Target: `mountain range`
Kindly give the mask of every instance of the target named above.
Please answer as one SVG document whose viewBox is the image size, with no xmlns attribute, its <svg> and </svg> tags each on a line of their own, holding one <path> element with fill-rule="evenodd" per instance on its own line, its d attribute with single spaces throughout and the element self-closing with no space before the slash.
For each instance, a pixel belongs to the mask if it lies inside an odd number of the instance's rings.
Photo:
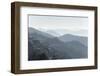
<svg viewBox="0 0 100 76">
<path fill-rule="evenodd" d="M 88 56 L 87 46 L 88 38 L 86 37 L 79 36 L 68 34 L 64 34 L 63 36 L 57 37 L 54 36 L 45 32 L 40 31 L 36 29 L 32 28 L 29 27 L 28 30 L 29 30 L 28 33 L 28 60 L 44 60 L 59 59 L 68 59 L 83 58 L 87 58 Z"/>
</svg>

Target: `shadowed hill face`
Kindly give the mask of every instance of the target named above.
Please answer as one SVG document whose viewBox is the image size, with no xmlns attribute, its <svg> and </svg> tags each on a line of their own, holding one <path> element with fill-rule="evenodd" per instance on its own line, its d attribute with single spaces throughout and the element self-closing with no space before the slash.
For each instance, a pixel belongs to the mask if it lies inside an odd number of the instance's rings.
<svg viewBox="0 0 100 76">
<path fill-rule="evenodd" d="M 86 58 L 88 57 L 88 53 L 87 46 L 82 43 L 82 40 L 84 43 L 84 39 L 85 40 L 88 38 L 77 36 L 76 36 L 68 34 L 64 35 L 60 37 L 53 37 L 53 36 L 48 34 L 44 32 L 42 32 L 32 28 L 29 28 L 28 35 L 28 60 L 43 60 L 58 59 L 69 59 L 82 58 Z"/>
<path fill-rule="evenodd" d="M 48 48 L 43 46 L 40 42 L 41 41 L 35 40 L 29 40 L 28 43 L 28 51 L 29 49 L 28 55 L 28 57 L 29 55 L 28 60 L 42 60 L 49 59 L 49 57 L 48 53 L 49 49 Z"/>
<path fill-rule="evenodd" d="M 64 43 L 59 40 L 52 39 L 44 43 L 46 44 L 47 43 L 49 47 L 51 47 L 55 49 L 55 51 L 56 49 L 60 56 L 61 54 L 64 59 L 70 58 L 68 59 L 81 58 L 87 58 L 88 52 L 87 51 L 87 47 L 81 43 L 77 41 L 71 41 Z"/>
<path fill-rule="evenodd" d="M 69 53 L 70 52 L 71 57 L 76 58 L 81 58 L 79 57 L 83 58 L 87 58 L 88 57 L 88 53 L 87 49 L 88 51 L 87 47 L 88 46 L 86 46 L 81 43 L 77 41 L 72 41 L 64 43 L 66 44 L 66 46 L 70 49 Z"/>
<path fill-rule="evenodd" d="M 62 40 L 61 42 L 57 37 L 55 37 L 48 40 L 45 40 L 44 44 L 52 45 L 63 44 Z"/>
<path fill-rule="evenodd" d="M 61 52 L 57 50 L 56 51 L 53 47 L 45 46 L 42 44 L 37 40 L 31 40 L 33 41 L 29 40 L 28 43 L 28 51 L 29 49 L 28 54 L 28 60 L 44 60 L 57 59 L 64 59 L 63 53 L 62 55 Z M 69 59 L 70 58 L 69 55 L 66 54 L 66 59 Z"/>
</svg>

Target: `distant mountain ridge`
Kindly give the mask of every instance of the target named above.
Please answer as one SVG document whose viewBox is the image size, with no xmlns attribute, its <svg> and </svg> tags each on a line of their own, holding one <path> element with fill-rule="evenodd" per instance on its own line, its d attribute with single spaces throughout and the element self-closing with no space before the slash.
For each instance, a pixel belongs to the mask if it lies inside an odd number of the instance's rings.
<svg viewBox="0 0 100 76">
<path fill-rule="evenodd" d="M 88 56 L 87 47 L 88 46 L 81 42 L 83 41 L 81 41 L 82 39 L 85 43 L 85 39 L 87 39 L 87 38 L 76 36 L 68 34 L 58 37 L 54 37 L 54 36 L 47 34 L 49 33 L 43 32 L 33 28 L 29 28 L 28 31 L 29 29 L 28 34 L 28 60 L 43 60 L 58 59 L 67 59 L 82 58 L 87 58 Z"/>
<path fill-rule="evenodd" d="M 49 38 L 52 38 L 53 36 L 45 32 L 40 31 L 31 27 L 28 28 L 29 34 L 34 33 L 40 34 Z"/>
<path fill-rule="evenodd" d="M 74 41 L 78 41 L 87 46 L 88 44 L 88 38 L 86 37 L 73 35 L 69 34 L 65 34 L 65 35 L 59 37 L 60 40 L 64 42 Z"/>
<path fill-rule="evenodd" d="M 53 38 L 53 36 L 49 34 L 38 30 L 31 27 L 29 27 L 28 30 L 28 36 L 29 40 L 31 37 L 33 39 L 40 40 L 40 42 L 42 42 L 48 39 Z"/>
</svg>

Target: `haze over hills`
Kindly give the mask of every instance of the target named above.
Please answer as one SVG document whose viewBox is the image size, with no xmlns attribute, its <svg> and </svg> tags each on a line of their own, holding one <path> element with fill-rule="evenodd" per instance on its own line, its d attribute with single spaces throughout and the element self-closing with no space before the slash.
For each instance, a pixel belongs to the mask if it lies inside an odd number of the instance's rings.
<svg viewBox="0 0 100 76">
<path fill-rule="evenodd" d="M 64 42 L 74 41 L 78 41 L 87 46 L 88 44 L 88 38 L 83 36 L 78 36 L 69 34 L 65 34 L 65 35 L 59 37 L 60 40 Z"/>
<path fill-rule="evenodd" d="M 38 28 L 38 30 L 42 31 L 54 36 L 58 37 L 62 35 L 62 36 L 66 34 L 69 34 L 79 36 L 87 37 L 88 35 L 88 29 L 84 29 L 83 27 L 83 29 L 79 29 L 75 30 L 65 28 L 63 29 L 53 29 L 55 28 L 51 29 L 48 29 L 48 30 L 45 28 Z"/>
<path fill-rule="evenodd" d="M 59 33 L 57 33 L 57 32 L 53 30 L 49 30 L 45 32 L 49 34 L 50 34 L 56 37 L 57 37 L 61 34 Z"/>
<path fill-rule="evenodd" d="M 28 34 L 29 32 L 28 41 L 28 60 L 42 60 L 57 59 L 68 59 L 81 58 L 85 58 L 89 57 L 86 55 L 88 55 L 87 50 L 87 37 L 75 36 L 76 35 L 66 34 L 65 35 L 58 37 L 56 37 L 45 32 L 37 30 L 33 28 L 29 28 Z"/>
</svg>

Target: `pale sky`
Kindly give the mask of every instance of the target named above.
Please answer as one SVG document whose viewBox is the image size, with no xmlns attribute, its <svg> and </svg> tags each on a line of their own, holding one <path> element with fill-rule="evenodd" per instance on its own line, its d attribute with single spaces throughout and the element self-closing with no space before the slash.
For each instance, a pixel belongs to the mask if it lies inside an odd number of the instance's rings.
<svg viewBox="0 0 100 76">
<path fill-rule="evenodd" d="M 51 33 L 56 32 L 57 37 L 58 35 L 59 35 L 68 34 L 66 33 L 74 34 L 78 35 L 87 36 L 88 32 L 88 17 L 78 17 L 64 16 L 50 16 L 36 15 L 30 15 L 29 18 L 29 27 L 32 27 L 41 31 L 48 32 L 46 33 L 50 33 L 53 34 Z M 58 34 L 57 36 L 57 32 Z"/>
</svg>

